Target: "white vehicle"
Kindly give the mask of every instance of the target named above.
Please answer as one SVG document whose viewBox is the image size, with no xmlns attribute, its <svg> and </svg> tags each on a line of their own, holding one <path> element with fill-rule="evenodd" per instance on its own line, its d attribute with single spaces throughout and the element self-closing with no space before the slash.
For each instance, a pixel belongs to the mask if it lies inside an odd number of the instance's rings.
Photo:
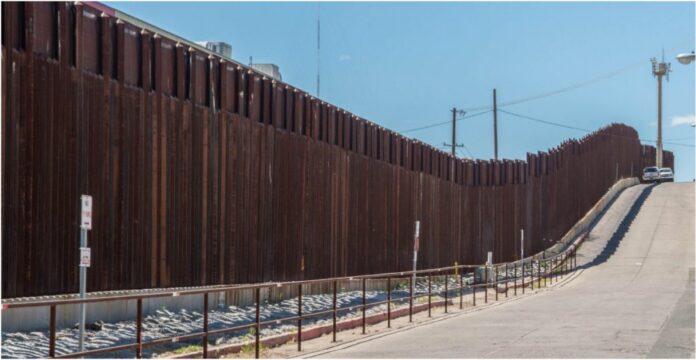
<svg viewBox="0 0 696 360">
<path fill-rule="evenodd" d="M 660 177 L 659 167 L 652 166 L 654 167 L 648 167 L 644 168 L 642 178 L 641 177 L 642 182 L 646 183 L 651 182 L 655 182 L 659 181 Z"/>
<path fill-rule="evenodd" d="M 671 168 L 661 168 L 659 171 L 659 182 L 673 182 L 674 180 L 674 176 L 673 172 Z"/>
</svg>

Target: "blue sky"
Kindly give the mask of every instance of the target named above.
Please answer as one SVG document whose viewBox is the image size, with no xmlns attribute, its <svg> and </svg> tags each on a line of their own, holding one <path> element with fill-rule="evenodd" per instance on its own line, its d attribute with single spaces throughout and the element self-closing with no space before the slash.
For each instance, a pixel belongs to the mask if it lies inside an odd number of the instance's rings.
<svg viewBox="0 0 696 360">
<path fill-rule="evenodd" d="M 400 131 L 450 120 L 452 106 L 465 109 L 492 105 L 492 88 L 498 88 L 498 102 L 503 103 L 575 85 L 621 70 L 618 74 L 563 93 L 501 108 L 514 113 L 593 130 L 612 122 L 623 122 L 636 128 L 644 139 L 656 139 L 657 90 L 649 59 L 665 50 L 665 60 L 672 63 L 670 81 L 664 84 L 663 141 L 690 145 L 682 146 L 666 144 L 664 148 L 676 152 L 676 179 L 684 181 L 694 179 L 694 128 L 687 123 L 694 121 L 695 81 L 694 65 L 680 65 L 674 58 L 677 53 L 694 51 L 695 37 L 695 2 L 547 3 L 322 3 L 169 3 L 109 2 L 111 6 L 191 40 L 221 40 L 232 44 L 234 58 L 241 62 L 270 62 L 279 64 L 284 81 L 312 93 L 316 94 L 316 15 L 321 13 L 321 98 L 390 129 Z M 526 159 L 526 153 L 549 149 L 567 138 L 584 136 L 580 131 L 551 126 L 499 113 L 499 154 L 501 158 Z M 466 145 L 459 156 L 488 159 L 493 156 L 492 131 L 492 113 L 458 121 L 458 140 Z M 437 146 L 450 141 L 450 124 L 403 134 Z"/>
</svg>

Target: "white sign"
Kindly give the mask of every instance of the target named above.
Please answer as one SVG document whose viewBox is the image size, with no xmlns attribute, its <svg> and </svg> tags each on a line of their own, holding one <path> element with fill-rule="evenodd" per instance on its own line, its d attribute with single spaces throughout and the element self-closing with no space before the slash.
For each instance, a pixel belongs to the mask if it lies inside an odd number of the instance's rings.
<svg viewBox="0 0 696 360">
<path fill-rule="evenodd" d="M 92 230 L 92 197 L 88 195 L 81 195 L 81 222 L 80 227 L 85 230 Z"/>
<path fill-rule="evenodd" d="M 419 250 L 419 243 L 420 235 L 419 237 L 420 231 L 420 221 L 415 221 L 415 225 L 414 244 L 414 252 L 420 251 Z"/>
<path fill-rule="evenodd" d="M 80 247 L 80 262 L 79 266 L 82 267 L 90 267 L 91 263 L 91 249 L 88 247 Z"/>
</svg>

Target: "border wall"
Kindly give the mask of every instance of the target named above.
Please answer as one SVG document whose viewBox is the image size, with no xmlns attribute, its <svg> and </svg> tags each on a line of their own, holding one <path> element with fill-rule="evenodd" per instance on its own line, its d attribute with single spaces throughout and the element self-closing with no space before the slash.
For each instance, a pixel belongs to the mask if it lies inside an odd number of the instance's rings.
<svg viewBox="0 0 696 360">
<path fill-rule="evenodd" d="M 457 159 L 426 144 L 402 136 L 234 62 L 115 17 L 113 10 L 96 3 L 2 3 L 2 292 L 4 298 L 78 292 L 79 196 L 87 193 L 94 197 L 93 229 L 88 235 L 93 258 L 87 281 L 89 291 L 281 281 L 405 270 L 411 268 L 414 221 L 421 220 L 420 268 L 485 262 L 486 251 L 494 251 L 494 262 L 513 260 L 520 252 L 520 229 L 525 228 L 525 254 L 537 253 L 562 237 L 618 179 L 637 176 L 643 167 L 654 164 L 655 148 L 641 144 L 635 129 L 615 123 L 577 140 L 569 140 L 548 151 L 528 154 L 526 160 L 476 161 Z M 673 166 L 673 154 L 665 151 L 665 166 Z"/>
</svg>

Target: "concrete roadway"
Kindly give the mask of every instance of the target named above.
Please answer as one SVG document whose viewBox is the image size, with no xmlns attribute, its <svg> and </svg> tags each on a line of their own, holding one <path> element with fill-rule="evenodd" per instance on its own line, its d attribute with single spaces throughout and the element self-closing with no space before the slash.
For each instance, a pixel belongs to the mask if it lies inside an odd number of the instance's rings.
<svg viewBox="0 0 696 360">
<path fill-rule="evenodd" d="M 645 357 L 694 358 L 694 183 L 673 183 L 654 186 L 640 185 L 625 190 L 611 205 L 592 230 L 590 237 L 578 252 L 578 272 L 557 288 L 484 310 L 457 316 L 392 334 L 347 345 L 335 351 L 320 353 L 318 357 L 353 358 L 631 358 Z"/>
</svg>

